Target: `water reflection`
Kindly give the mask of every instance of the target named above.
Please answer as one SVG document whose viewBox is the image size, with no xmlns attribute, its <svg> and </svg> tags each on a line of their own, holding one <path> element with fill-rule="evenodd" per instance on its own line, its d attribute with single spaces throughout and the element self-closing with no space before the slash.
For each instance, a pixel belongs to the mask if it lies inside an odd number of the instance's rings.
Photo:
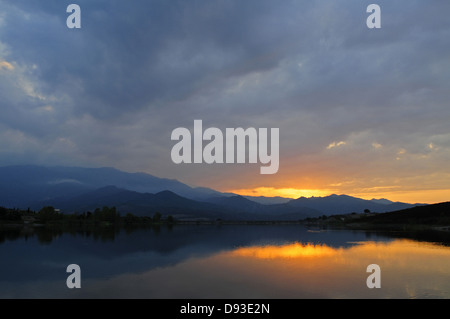
<svg viewBox="0 0 450 319">
<path fill-rule="evenodd" d="M 277 246 L 271 245 L 263 246 L 245 247 L 237 249 L 232 252 L 233 256 L 245 257 L 249 257 L 261 259 L 293 258 L 304 257 L 311 257 L 328 256 L 337 254 L 343 249 L 338 249 L 334 248 L 321 244 L 305 243 L 307 244 L 299 243 L 287 244 L 289 245 Z"/>
<path fill-rule="evenodd" d="M 450 298 L 450 271 L 448 266 L 450 261 L 450 249 L 440 245 L 420 243 L 408 240 L 396 240 L 388 243 L 367 242 L 346 248 L 334 248 L 324 245 L 302 244 L 293 244 L 278 246 L 244 247 L 206 257 L 188 259 L 171 267 L 159 268 L 139 274 L 121 276 L 102 282 L 92 282 L 93 289 L 87 292 L 89 297 L 94 297 L 99 293 L 111 292 L 119 287 L 126 296 L 138 298 L 307 298 Z M 366 285 L 366 266 L 376 262 L 382 269 L 382 289 L 368 289 Z M 116 295 L 112 293 L 109 297 Z"/>
<path fill-rule="evenodd" d="M 0 298 L 7 298 L 450 298 L 450 248 L 442 244 L 408 239 L 397 233 L 392 236 L 388 234 L 345 231 L 322 231 L 312 232 L 300 226 L 176 226 L 172 229 L 109 230 L 103 235 L 92 230 L 68 232 L 51 231 L 45 236 L 37 234 L 42 230 L 35 230 L 31 233 L 13 231 L 3 237 L 0 247 Z M 70 290 L 65 286 L 66 273 L 65 267 L 72 263 L 78 263 L 82 269 L 82 289 Z M 366 285 L 366 266 L 373 263 L 378 264 L 382 271 L 382 289 L 368 289 Z"/>
<path fill-rule="evenodd" d="M 280 246 L 261 246 L 240 248 L 223 255 L 224 260 L 228 255 L 238 260 L 235 264 L 243 263 L 253 270 L 245 276 L 263 276 L 270 281 L 273 290 L 279 289 L 284 298 L 316 296 L 327 298 L 450 298 L 450 249 L 442 245 L 403 239 L 390 242 L 358 242 L 353 246 L 345 248 L 335 248 L 324 245 L 304 244 L 296 243 Z M 369 290 L 365 285 L 365 280 L 369 274 L 365 272 L 367 265 L 377 263 L 382 269 L 382 289 Z M 278 270 L 277 275 L 269 270 Z"/>
</svg>

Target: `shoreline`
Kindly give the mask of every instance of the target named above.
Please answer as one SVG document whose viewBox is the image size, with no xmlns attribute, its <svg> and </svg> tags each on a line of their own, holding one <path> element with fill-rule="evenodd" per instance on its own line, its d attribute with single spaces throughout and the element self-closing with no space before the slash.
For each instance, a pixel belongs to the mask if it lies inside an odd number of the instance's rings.
<svg viewBox="0 0 450 319">
<path fill-rule="evenodd" d="M 0 230 L 4 228 L 25 228 L 48 227 L 98 227 L 102 228 L 109 227 L 123 228 L 132 227 L 156 227 L 165 226 L 188 225 L 194 226 L 199 225 L 264 225 L 268 226 L 273 225 L 301 225 L 307 227 L 322 228 L 320 229 L 366 230 L 370 231 L 375 230 L 385 231 L 390 230 L 413 231 L 418 230 L 433 230 L 437 231 L 450 232 L 450 225 L 427 225 L 411 223 L 370 223 L 366 222 L 356 223 L 334 223 L 313 221 L 297 220 L 292 221 L 286 220 L 209 220 L 177 220 L 173 222 L 141 223 L 113 223 L 101 221 L 96 223 L 92 222 L 78 222 L 56 221 L 48 223 L 10 223 L 0 222 Z"/>
</svg>

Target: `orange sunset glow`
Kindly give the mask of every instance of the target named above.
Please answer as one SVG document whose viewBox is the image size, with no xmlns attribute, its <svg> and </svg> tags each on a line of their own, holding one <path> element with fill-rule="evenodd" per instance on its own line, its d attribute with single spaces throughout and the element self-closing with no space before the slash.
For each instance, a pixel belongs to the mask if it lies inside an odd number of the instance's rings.
<svg viewBox="0 0 450 319">
<path fill-rule="evenodd" d="M 284 188 L 262 187 L 258 187 L 253 189 L 244 189 L 228 190 L 230 192 L 244 196 L 260 196 L 271 197 L 276 196 L 288 198 L 311 197 L 321 197 L 326 196 L 332 194 L 330 191 L 314 189 L 306 189 Z"/>
<path fill-rule="evenodd" d="M 323 197 L 335 194 L 343 194 L 369 200 L 375 198 L 385 198 L 394 201 L 398 201 L 410 203 L 421 203 L 430 204 L 449 201 L 450 197 L 450 189 L 427 190 L 393 191 L 379 191 L 375 190 L 371 192 L 341 192 L 338 190 L 324 189 L 305 189 L 285 188 L 263 187 L 259 187 L 251 189 L 232 189 L 226 191 L 243 196 L 255 196 L 274 197 L 276 196 L 295 199 L 301 197 Z"/>
</svg>

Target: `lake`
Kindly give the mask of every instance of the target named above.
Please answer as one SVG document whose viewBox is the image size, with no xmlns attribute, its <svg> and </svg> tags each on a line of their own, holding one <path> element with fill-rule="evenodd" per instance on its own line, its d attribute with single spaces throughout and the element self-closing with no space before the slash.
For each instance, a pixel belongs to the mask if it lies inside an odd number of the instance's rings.
<svg viewBox="0 0 450 319">
<path fill-rule="evenodd" d="M 330 298 L 450 298 L 450 247 L 448 243 L 448 233 L 411 233 L 313 229 L 300 225 L 176 225 L 145 229 L 56 230 L 47 230 L 43 228 L 0 229 L 0 298 L 118 298 L 173 299 L 210 298 L 253 299 L 261 298 L 280 299 Z M 65 282 L 70 274 L 65 271 L 69 264 L 78 264 L 81 270 L 81 288 L 69 289 Z M 368 288 L 366 281 L 371 274 L 366 268 L 373 263 L 380 267 L 380 288 Z"/>
</svg>

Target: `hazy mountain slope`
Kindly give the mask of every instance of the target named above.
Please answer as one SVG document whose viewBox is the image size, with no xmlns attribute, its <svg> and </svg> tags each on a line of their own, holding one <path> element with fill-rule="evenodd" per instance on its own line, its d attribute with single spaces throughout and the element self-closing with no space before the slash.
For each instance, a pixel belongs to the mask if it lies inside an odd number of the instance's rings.
<svg viewBox="0 0 450 319">
<path fill-rule="evenodd" d="M 59 199 L 50 200 L 40 203 L 43 205 L 50 205 L 55 207 L 66 213 L 92 211 L 96 208 L 102 208 L 103 206 L 116 207 L 123 215 L 127 213 L 132 213 L 139 216 L 152 216 L 156 211 L 166 215 L 182 215 L 200 217 L 204 216 L 209 217 L 217 217 L 227 212 L 220 207 L 212 204 L 195 201 L 180 196 L 172 192 L 168 191 L 159 192 L 155 194 L 147 193 L 141 193 L 118 188 L 114 186 L 108 186 L 68 199 L 63 198 Z"/>
<path fill-rule="evenodd" d="M 292 198 L 288 198 L 277 196 L 272 197 L 260 196 L 243 196 L 243 197 L 258 203 L 266 205 L 277 204 L 283 204 L 288 202 L 293 199 Z"/>
<path fill-rule="evenodd" d="M 388 204 L 375 202 L 372 200 L 366 200 L 345 195 L 332 195 L 325 197 L 314 197 L 308 198 L 302 197 L 288 202 L 288 205 L 296 207 L 308 207 L 320 211 L 325 215 L 344 214 L 355 212 L 360 213 L 367 209 L 374 212 L 387 212 L 416 206 L 417 204 L 396 203 Z"/>
<path fill-rule="evenodd" d="M 68 198 L 110 185 L 129 190 L 144 193 L 155 193 L 168 190 L 185 197 L 199 199 L 209 197 L 213 194 L 218 197 L 221 193 L 207 188 L 194 188 L 175 180 L 160 178 L 144 173 L 131 173 L 123 172 L 113 168 L 54 167 L 30 166 L 9 166 L 0 168 L 0 204 L 7 207 L 36 208 L 36 203 L 41 201 L 64 197 Z"/>
</svg>

